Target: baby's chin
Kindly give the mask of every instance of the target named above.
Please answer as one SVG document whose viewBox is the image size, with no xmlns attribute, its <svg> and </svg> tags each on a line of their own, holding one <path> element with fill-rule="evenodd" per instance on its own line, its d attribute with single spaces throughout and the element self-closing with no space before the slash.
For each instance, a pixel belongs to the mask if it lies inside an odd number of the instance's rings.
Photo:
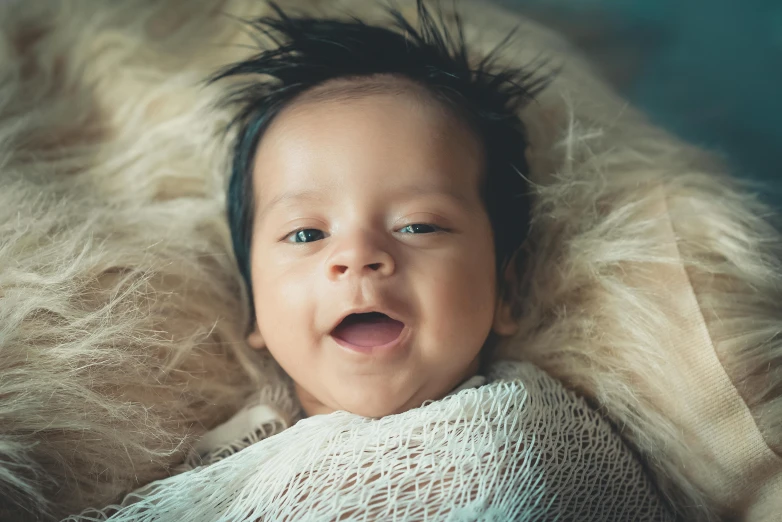
<svg viewBox="0 0 782 522">
<path fill-rule="evenodd" d="M 406 401 L 387 398 L 352 397 L 341 400 L 321 401 L 302 390 L 297 386 L 297 396 L 305 413 L 309 417 L 316 415 L 327 414 L 337 411 L 343 411 L 370 418 L 379 418 L 404 412 L 419 406 L 427 399 L 420 400 L 413 398 Z"/>
<path fill-rule="evenodd" d="M 343 393 L 344 397 L 337 394 L 329 400 L 320 400 L 296 384 L 296 394 L 307 416 L 311 416 L 332 413 L 336 411 L 343 411 L 370 418 L 380 418 L 405 412 L 421 406 L 427 401 L 442 399 L 451 389 L 439 390 L 417 390 L 407 395 L 398 394 L 392 397 L 387 394 L 379 394 L 372 391 L 360 394 L 352 393 Z"/>
</svg>

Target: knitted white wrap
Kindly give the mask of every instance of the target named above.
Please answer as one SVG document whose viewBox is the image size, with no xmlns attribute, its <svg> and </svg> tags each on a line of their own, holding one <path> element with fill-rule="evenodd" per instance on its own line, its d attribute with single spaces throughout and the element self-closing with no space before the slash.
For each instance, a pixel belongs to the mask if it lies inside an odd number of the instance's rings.
<svg viewBox="0 0 782 522">
<path fill-rule="evenodd" d="M 582 400 L 531 364 L 504 362 L 496 364 L 488 376 L 491 383 L 476 389 L 468 389 L 404 413 L 374 420 L 343 412 L 311 417 L 229 456 L 218 455 L 215 462 L 154 483 L 128 496 L 123 504 L 67 520 L 104 520 L 136 522 L 167 521 L 181 522 L 315 520 L 493 520 L 663 521 L 672 519 L 646 477 L 644 469 L 608 423 Z M 255 433 L 273 434 L 281 424 L 272 416 Z"/>
</svg>

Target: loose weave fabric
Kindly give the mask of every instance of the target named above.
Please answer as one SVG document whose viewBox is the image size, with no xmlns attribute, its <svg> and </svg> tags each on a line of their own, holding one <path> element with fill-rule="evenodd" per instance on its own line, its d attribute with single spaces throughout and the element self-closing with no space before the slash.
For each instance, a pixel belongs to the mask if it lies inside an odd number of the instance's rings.
<svg viewBox="0 0 782 522">
<path fill-rule="evenodd" d="M 67 519 L 73 521 L 153 522 L 390 520 L 409 521 L 554 521 L 673 521 L 664 503 L 649 482 L 641 464 L 610 425 L 583 400 L 531 364 L 502 361 L 488 373 L 489 385 L 467 389 L 407 412 L 378 419 L 370 419 L 343 412 L 305 418 L 286 430 L 281 419 L 266 419 L 249 438 L 204 457 L 208 464 L 154 483 L 128 496 L 121 505 Z"/>
</svg>

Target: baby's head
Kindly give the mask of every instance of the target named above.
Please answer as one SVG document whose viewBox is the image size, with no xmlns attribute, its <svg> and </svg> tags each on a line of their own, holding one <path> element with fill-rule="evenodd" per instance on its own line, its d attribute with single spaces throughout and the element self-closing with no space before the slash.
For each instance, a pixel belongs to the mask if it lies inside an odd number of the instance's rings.
<svg viewBox="0 0 782 522">
<path fill-rule="evenodd" d="M 239 87 L 228 99 L 241 104 L 228 199 L 228 212 L 236 256 L 251 296 L 255 320 L 248 343 L 269 352 L 295 382 L 297 394 L 308 415 L 343 410 L 374 417 L 401 412 L 442 397 L 476 371 L 492 340 L 515 332 L 516 319 L 506 283 L 529 225 L 529 188 L 525 182 L 525 134 L 517 112 L 541 84 L 519 69 L 489 74 L 489 60 L 471 68 L 461 36 L 452 39 L 419 2 L 420 31 L 396 14 L 398 32 L 361 23 L 279 16 L 260 20 L 256 26 L 274 35 L 279 46 L 221 72 L 216 78 L 259 73 L 272 78 Z"/>
</svg>

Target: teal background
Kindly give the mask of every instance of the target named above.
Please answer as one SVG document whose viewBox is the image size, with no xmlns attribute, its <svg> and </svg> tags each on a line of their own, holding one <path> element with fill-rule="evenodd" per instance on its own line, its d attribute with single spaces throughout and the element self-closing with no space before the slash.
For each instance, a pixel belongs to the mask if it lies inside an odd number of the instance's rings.
<svg viewBox="0 0 782 522">
<path fill-rule="evenodd" d="M 782 173 L 778 157 L 782 136 L 782 0 L 497 0 L 561 30 L 590 57 L 625 96 L 649 115 L 652 120 L 689 141 L 722 153 L 738 176 L 762 183 L 764 197 L 782 207 Z"/>
</svg>

